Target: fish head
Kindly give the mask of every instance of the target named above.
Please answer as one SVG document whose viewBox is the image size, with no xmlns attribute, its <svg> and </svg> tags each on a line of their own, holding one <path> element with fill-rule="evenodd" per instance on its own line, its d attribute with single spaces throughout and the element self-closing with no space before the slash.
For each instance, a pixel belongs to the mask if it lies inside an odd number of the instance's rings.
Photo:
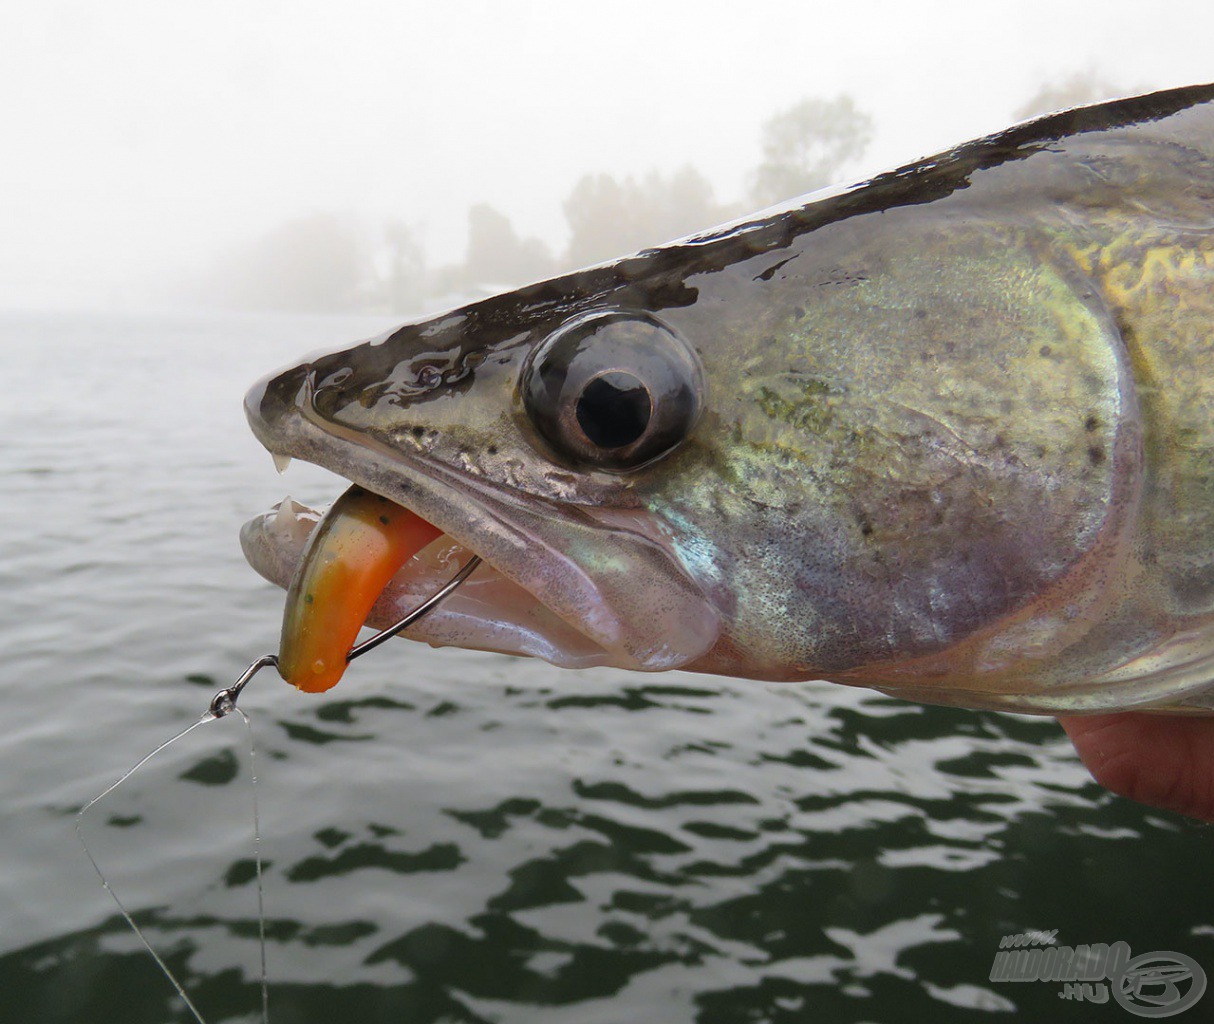
<svg viewBox="0 0 1214 1024">
<path fill-rule="evenodd" d="M 487 564 L 406 635 L 432 643 L 537 656 L 559 665 L 698 670 L 766 680 L 827 678 L 931 702 L 1032 711 L 1103 710 L 1171 699 L 1176 681 L 1208 683 L 1208 635 L 1152 599 L 1151 566 L 1208 564 L 1207 494 L 1208 418 L 1184 410 L 1208 408 L 1208 343 L 1214 87 L 1196 87 L 1052 115 L 840 190 L 822 193 L 688 239 L 481 301 L 273 374 L 248 393 L 249 423 L 271 453 L 312 461 L 409 510 L 442 531 L 448 539 L 394 579 L 368 623 L 388 626 L 432 594 L 471 553 Z M 287 504 L 246 526 L 241 540 L 255 569 L 286 587 L 314 516 Z M 1180 652 L 1145 686 L 1158 647 L 1192 634 L 1198 655 Z"/>
<path fill-rule="evenodd" d="M 458 311 L 408 325 L 345 350 L 312 356 L 257 383 L 246 397 L 246 411 L 254 433 L 275 456 L 309 460 L 409 509 L 443 531 L 446 549 L 403 571 L 386 592 L 372 620 L 388 621 L 437 587 L 452 560 L 475 552 L 487 566 L 408 635 L 434 643 L 535 655 L 565 666 L 609 665 L 651 671 L 692 665 L 718 643 L 722 616 L 711 595 L 682 562 L 661 520 L 645 507 L 644 494 L 665 477 L 664 468 L 691 452 L 707 399 L 706 378 L 696 346 L 655 312 L 652 294 L 639 299 L 634 286 L 612 287 L 612 271 L 577 275 L 478 303 Z M 241 537 L 249 560 L 263 575 L 285 587 L 316 515 L 291 503 L 248 524 Z"/>
</svg>

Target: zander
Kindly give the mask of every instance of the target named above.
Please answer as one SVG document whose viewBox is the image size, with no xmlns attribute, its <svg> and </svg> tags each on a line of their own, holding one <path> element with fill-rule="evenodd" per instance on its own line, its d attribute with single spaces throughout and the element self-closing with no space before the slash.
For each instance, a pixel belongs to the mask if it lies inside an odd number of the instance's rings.
<svg viewBox="0 0 1214 1024">
<path fill-rule="evenodd" d="M 532 655 L 566 666 L 610 665 L 648 671 L 679 668 L 769 680 L 830 679 L 920 701 L 1042 713 L 1214 709 L 1214 87 L 1201 85 L 1042 117 L 844 190 L 825 193 L 680 242 L 488 299 L 271 375 L 253 388 L 245 403 L 253 431 L 272 453 L 316 462 L 419 516 L 444 534 L 391 579 L 369 620 L 386 624 L 426 595 L 472 552 L 487 564 L 408 635 L 431 643 Z M 288 585 L 316 514 L 289 504 L 248 524 L 241 537 L 250 562 L 273 582 Z"/>
</svg>

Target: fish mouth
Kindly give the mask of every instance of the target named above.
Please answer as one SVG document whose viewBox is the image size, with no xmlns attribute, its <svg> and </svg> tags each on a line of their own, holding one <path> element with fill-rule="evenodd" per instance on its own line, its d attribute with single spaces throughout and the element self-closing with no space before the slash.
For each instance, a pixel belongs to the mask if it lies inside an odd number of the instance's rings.
<svg viewBox="0 0 1214 1024">
<path fill-rule="evenodd" d="M 387 445 L 384 441 L 322 416 L 314 402 L 316 378 L 308 364 L 259 381 L 246 397 L 246 410 L 253 432 L 278 462 L 296 458 L 321 466 L 423 518 L 443 534 L 407 562 L 390 580 L 369 614 L 365 625 L 387 629 L 436 592 L 475 554 L 483 561 L 473 574 L 422 619 L 401 634 L 428 644 L 535 657 L 562 667 L 579 668 L 608 665 L 645 671 L 685 667 L 708 652 L 719 637 L 720 617 L 642 513 L 560 503 L 517 492 Z M 261 576 L 286 589 L 322 513 L 287 498 L 242 527 L 241 544 L 247 560 Z M 588 559 L 574 553 L 595 551 Z"/>
<path fill-rule="evenodd" d="M 403 635 L 438 647 L 449 646 L 515 655 L 537 657 L 562 667 L 584 668 L 611 663 L 608 651 L 558 617 L 525 590 L 483 561 L 476 571 L 421 620 L 406 629 Z M 266 579 L 286 590 L 295 574 L 308 540 L 325 512 L 287 498 L 245 523 L 240 534 L 242 549 L 251 566 Z M 395 624 L 443 587 L 475 553 L 445 533 L 411 558 L 389 581 L 367 617 L 366 625 L 380 630 Z"/>
</svg>

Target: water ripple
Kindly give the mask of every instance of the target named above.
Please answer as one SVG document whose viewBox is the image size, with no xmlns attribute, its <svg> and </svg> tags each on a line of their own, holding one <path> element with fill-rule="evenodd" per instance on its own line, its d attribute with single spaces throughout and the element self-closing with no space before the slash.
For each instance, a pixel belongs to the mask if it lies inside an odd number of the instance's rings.
<svg viewBox="0 0 1214 1024">
<path fill-rule="evenodd" d="M 393 643 L 353 668 L 337 693 L 309 698 L 267 678 L 242 697 L 258 735 L 273 1019 L 570 1024 L 951 1020 L 1014 1012 L 1035 1020 L 1059 1019 L 1056 987 L 987 981 L 1002 935 L 1057 927 L 1061 942 L 1129 941 L 1135 950 L 1176 949 L 1214 967 L 1214 900 L 1206 894 L 1212 831 L 1110 797 L 1091 782 L 1053 721 L 925 708 L 829 684 L 778 686 L 671 674 L 658 680 L 605 670 L 565 672 L 521 661 Z M 234 542 L 239 523 L 285 490 L 247 434 L 238 403 L 245 384 L 304 349 L 375 333 L 377 325 L 316 318 L 0 321 L 0 338 L 38 334 L 12 362 L 0 463 L 10 515 L 0 543 L 0 641 L 5 651 L 6 728 L 0 736 L 5 809 L 0 880 L 0 986 L 7 1020 L 161 1024 L 175 1015 L 171 990 L 131 940 L 70 839 L 71 813 L 148 749 L 196 718 L 210 695 L 277 639 L 282 597 L 247 571 Z M 238 745 L 225 754 L 221 722 L 144 772 L 130 797 L 96 824 L 123 891 L 190 990 L 218 1021 L 247 1020 L 258 999 L 247 766 Z M 299 497 L 323 503 L 341 486 L 321 472 L 297 466 L 286 483 Z M 22 429 L 48 401 L 65 412 L 38 432 Z M 163 388 L 166 366 L 191 388 Z M 119 367 L 104 356 L 119 344 L 128 355 Z"/>
</svg>

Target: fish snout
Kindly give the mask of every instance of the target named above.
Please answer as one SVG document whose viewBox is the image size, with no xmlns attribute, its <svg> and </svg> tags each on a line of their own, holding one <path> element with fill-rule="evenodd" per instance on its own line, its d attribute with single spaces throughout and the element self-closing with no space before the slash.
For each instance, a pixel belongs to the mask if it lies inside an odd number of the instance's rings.
<svg viewBox="0 0 1214 1024">
<path fill-rule="evenodd" d="M 246 417 L 255 436 L 271 453 L 285 455 L 290 422 L 297 420 L 311 376 L 311 365 L 306 363 L 272 373 L 256 382 L 246 394 L 244 401 Z"/>
</svg>

